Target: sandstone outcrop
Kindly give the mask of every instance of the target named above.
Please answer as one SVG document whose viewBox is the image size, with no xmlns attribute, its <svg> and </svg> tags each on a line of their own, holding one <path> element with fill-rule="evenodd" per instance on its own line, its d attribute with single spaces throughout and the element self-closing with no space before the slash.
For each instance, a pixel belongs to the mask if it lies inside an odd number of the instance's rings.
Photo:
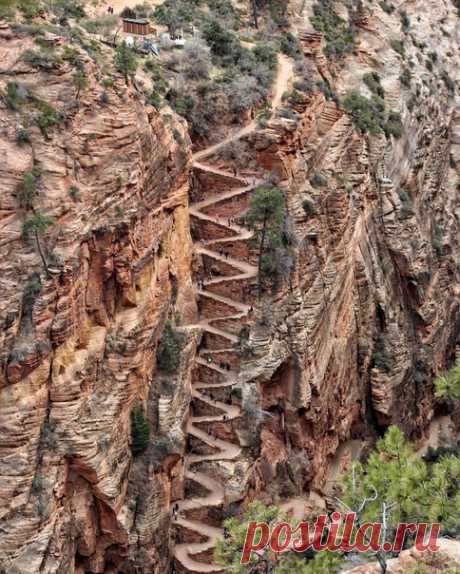
<svg viewBox="0 0 460 574">
<path fill-rule="evenodd" d="M 171 115 L 166 119 L 144 101 L 142 94 L 118 77 L 111 87 L 103 87 L 102 61 L 112 58 L 110 52 L 96 56 L 50 32 L 42 40 L 54 53 L 63 56 L 51 71 L 32 65 L 23 54 L 38 47 L 24 28 L 3 25 L 0 31 L 1 91 L 19 93 L 16 101 L 1 101 L 1 289 L 0 462 L 0 570 L 11 573 L 133 571 L 136 564 L 145 571 L 164 571 L 168 560 L 169 503 L 182 487 L 178 477 L 184 437 L 182 431 L 190 397 L 190 360 L 197 340 L 191 334 L 182 356 L 180 371 L 175 378 L 161 376 L 154 367 L 157 344 L 167 318 L 192 320 L 196 312 L 191 278 L 192 256 L 188 207 L 188 179 L 189 159 L 186 126 Z M 152 443 L 160 436 L 176 440 L 172 456 L 161 461 L 153 443 L 145 453 L 133 459 L 130 447 L 130 413 L 134 405 L 143 405 L 152 426 Z M 35 243 L 23 238 L 23 222 L 37 213 L 54 219 L 40 238 L 48 268 L 46 272 Z M 65 59 L 66 45 L 83 64 L 88 83 L 76 100 L 72 64 Z M 56 124 L 40 131 L 35 118 L 46 105 L 36 106 L 40 100 L 56 113 Z M 25 206 L 20 194 L 26 177 L 33 178 L 31 205 Z M 19 142 L 18 130 L 27 130 L 27 141 Z"/>
</svg>

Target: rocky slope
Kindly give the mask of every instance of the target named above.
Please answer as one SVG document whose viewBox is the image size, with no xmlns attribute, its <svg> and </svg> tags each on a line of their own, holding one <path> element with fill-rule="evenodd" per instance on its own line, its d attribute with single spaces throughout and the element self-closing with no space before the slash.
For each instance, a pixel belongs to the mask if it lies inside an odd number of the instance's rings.
<svg viewBox="0 0 460 574">
<path fill-rule="evenodd" d="M 268 487 L 274 497 L 299 493 L 306 486 L 322 488 L 329 464 L 339 445 L 350 438 L 367 439 L 396 423 L 415 439 L 421 438 L 434 414 L 433 377 L 454 362 L 460 334 L 459 295 L 459 180 L 460 168 L 458 86 L 458 14 L 450 1 L 439 3 L 394 3 L 395 8 L 405 8 L 410 24 L 407 31 L 402 30 L 400 11 L 389 14 L 378 5 L 364 2 L 355 20 L 355 48 L 337 62 L 324 56 L 325 39 L 311 27 L 312 3 L 303 3 L 306 11 L 298 18 L 299 34 L 306 60 L 331 99 L 315 90 L 296 104 L 296 119 L 271 121 L 265 133 L 254 138 L 260 164 L 276 171 L 286 192 L 292 233 L 292 273 L 261 305 L 258 321 L 251 331 L 249 344 L 253 353 L 241 375 L 245 399 L 252 412 L 255 404 L 270 415 L 260 417 L 260 455 L 248 481 L 254 493 Z M 352 89 L 371 96 L 361 77 L 368 72 L 377 72 L 384 90 L 386 107 L 401 114 L 403 127 L 401 138 L 361 133 L 338 105 Z M 253 418 L 249 415 L 242 442 L 253 442 Z M 340 2 L 334 4 L 344 20 L 351 17 Z M 407 67 L 411 70 L 410 87 L 400 79 Z M 432 68 L 425 62 L 434 51 L 437 64 Z M 394 49 L 398 39 L 404 47 L 403 56 Z"/>
<path fill-rule="evenodd" d="M 0 396 L 0 506 L 1 510 L 0 565 L 1 572 L 93 572 L 130 571 L 139 563 L 143 571 L 164 571 L 168 558 L 168 513 L 181 455 L 177 454 L 164 459 L 153 449 L 158 436 L 173 436 L 181 453 L 182 428 L 189 401 L 189 356 L 194 354 L 195 339 L 190 335 L 176 380 L 156 373 L 156 349 L 167 317 L 191 319 L 196 312 L 191 279 L 192 257 L 188 209 L 188 153 L 186 127 L 171 116 L 163 117 L 118 76 L 111 87 L 102 87 L 103 66 L 111 62 L 111 52 L 93 55 L 77 44 L 70 48 L 83 65 L 88 83 L 76 100 L 73 65 L 65 58 L 68 41 L 58 34 L 46 32 L 40 41 L 57 60 L 50 68 L 25 61 L 26 50 L 39 50 L 28 28 L 3 25 L 0 30 L 1 80 L 1 105 L 1 284 L 0 321 L 2 325 Z M 134 460 L 131 453 L 130 411 L 138 404 L 145 408 L 152 427 L 150 449 Z M 45 270 L 35 242 L 23 238 L 24 221 L 37 214 L 54 219 L 39 239 L 49 270 Z M 36 119 L 45 102 L 56 111 L 56 125 L 40 131 Z M 17 137 L 18 131 L 26 131 L 26 138 Z M 30 198 L 24 198 L 24 189 L 31 190 Z"/>
<path fill-rule="evenodd" d="M 458 16 L 451 0 L 396 2 L 390 14 L 377 2 L 363 2 L 350 12 L 341 1 L 333 5 L 345 21 L 354 20 L 354 47 L 342 59 L 325 57 L 326 39 L 309 24 L 314 2 L 299 1 L 290 5 L 291 27 L 301 41 L 302 57 L 296 64 L 297 81 L 308 79 L 310 87 L 284 100 L 287 110 L 242 132 L 240 160 L 220 148 L 192 167 L 186 125 L 167 110 L 160 113 L 146 102 L 140 88 L 107 71 L 114 64 L 111 50 L 82 38 L 73 41 L 55 29 L 34 37 L 32 28 L 2 24 L 0 31 L 1 208 L 0 247 L 2 255 L 0 318 L 2 325 L 0 401 L 0 571 L 9 573 L 167 572 L 170 564 L 170 504 L 186 496 L 176 542 L 204 542 L 186 521 L 205 523 L 214 534 L 231 504 L 260 496 L 281 502 L 311 490 L 323 491 L 345 443 L 354 456 L 390 424 L 398 424 L 414 439 L 422 438 L 436 411 L 432 382 L 435 375 L 453 363 L 460 335 L 459 202 L 460 140 Z M 240 185 L 270 178 L 286 191 L 290 248 L 283 272 L 258 302 L 254 272 L 257 258 L 248 241 L 234 240 L 237 229 L 227 218 L 243 217 L 251 194 L 238 192 Z M 371 96 L 362 76 L 378 71 L 386 109 L 402 115 L 402 136 L 362 133 L 340 104 L 352 89 Z M 173 377 L 156 368 L 156 352 L 167 321 L 189 327 L 179 369 Z M 133 457 L 131 412 L 141 406 L 151 426 L 149 446 L 143 454 Z M 216 444 L 233 444 L 238 460 L 213 466 L 206 461 Z M 218 361 L 231 364 L 231 380 L 239 372 L 239 390 L 213 389 L 219 370 L 230 376 Z M 235 309 L 249 326 L 247 348 L 222 352 L 240 334 Z M 202 458 L 201 481 L 184 472 L 185 431 L 192 429 L 185 463 Z M 220 422 L 219 403 L 232 404 L 238 421 Z M 218 239 L 231 258 L 209 252 L 201 243 Z M 196 298 L 193 275 L 218 297 Z M 200 344 L 218 364 L 206 370 L 207 353 L 193 363 Z M 189 194 L 193 203 L 224 193 L 225 197 L 189 210 Z M 194 503 L 214 490 L 212 510 Z M 198 557 L 204 571 L 212 571 L 210 551 Z M 214 326 L 200 338 L 199 322 L 211 318 Z M 84 67 L 87 83 L 78 83 L 76 60 Z M 224 298 L 239 302 L 230 310 Z"/>
</svg>

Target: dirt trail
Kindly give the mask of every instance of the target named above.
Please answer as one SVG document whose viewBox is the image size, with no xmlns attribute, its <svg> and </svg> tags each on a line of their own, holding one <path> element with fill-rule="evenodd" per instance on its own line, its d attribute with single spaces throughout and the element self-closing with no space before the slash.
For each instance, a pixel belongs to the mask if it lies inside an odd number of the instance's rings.
<svg viewBox="0 0 460 574">
<path fill-rule="evenodd" d="M 276 111 L 280 106 L 282 102 L 282 97 L 289 87 L 290 80 L 293 75 L 293 65 L 291 60 L 284 55 L 279 55 L 279 67 L 276 81 L 274 87 L 274 92 L 272 100 L 272 111 Z M 212 155 L 223 147 L 244 137 L 257 129 L 257 120 L 254 120 L 234 133 L 230 135 L 220 142 L 201 151 L 194 154 L 193 158 L 194 162 L 199 162 L 205 158 Z"/>
<path fill-rule="evenodd" d="M 258 269 L 249 263 L 226 254 L 219 248 L 219 244 L 228 241 L 228 237 L 202 241 L 196 247 L 197 252 L 219 262 L 224 262 L 235 269 L 233 273 L 204 280 L 197 288 L 197 295 L 202 298 L 209 298 L 235 310 L 234 314 L 224 314 L 202 320 L 194 325 L 186 325 L 184 329 L 200 329 L 230 342 L 221 349 L 202 349 L 195 361 L 197 366 L 206 367 L 219 375 L 220 381 L 211 384 L 200 382 L 194 383 L 191 396 L 212 408 L 212 414 L 191 417 L 187 425 L 187 433 L 212 449 L 210 454 L 189 453 L 186 459 L 186 478 L 199 484 L 207 490 L 206 496 L 188 498 L 178 503 L 178 515 L 176 523 L 204 537 L 205 542 L 185 543 L 175 546 L 175 559 L 190 573 L 209 573 L 222 571 L 217 565 L 201 562 L 194 558 L 198 554 L 211 550 L 223 535 L 223 530 L 195 520 L 188 520 L 186 516 L 187 511 L 224 505 L 225 487 L 206 473 L 195 470 L 196 465 L 214 462 L 231 461 L 240 457 L 241 449 L 239 445 L 216 438 L 213 432 L 206 432 L 197 424 L 230 423 L 242 415 L 238 406 L 214 400 L 209 393 L 218 388 L 234 386 L 237 382 L 236 373 L 217 362 L 220 353 L 235 353 L 234 345 L 239 341 L 234 334 L 213 326 L 213 322 L 234 319 L 243 319 L 253 311 L 250 305 L 208 291 L 207 286 L 224 282 L 245 281 L 257 277 Z M 238 140 L 257 129 L 257 122 L 253 121 L 218 144 L 194 155 L 194 167 L 222 177 L 230 178 L 240 187 L 209 196 L 190 207 L 190 215 L 197 219 L 209 222 L 229 230 L 232 241 L 246 241 L 252 237 L 251 231 L 227 218 L 209 215 L 202 210 L 211 206 L 217 206 L 224 201 L 250 192 L 261 183 L 255 178 L 250 182 L 234 173 L 225 171 L 199 162 L 228 143 Z M 293 72 L 292 63 L 284 56 L 280 56 L 276 83 L 272 102 L 273 110 L 279 107 Z"/>
</svg>

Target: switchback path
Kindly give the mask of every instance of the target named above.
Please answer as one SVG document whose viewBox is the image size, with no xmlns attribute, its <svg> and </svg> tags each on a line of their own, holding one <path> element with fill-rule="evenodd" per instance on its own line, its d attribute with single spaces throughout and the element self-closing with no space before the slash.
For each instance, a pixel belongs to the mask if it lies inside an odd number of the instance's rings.
<svg viewBox="0 0 460 574">
<path fill-rule="evenodd" d="M 289 87 L 290 80 L 293 75 L 293 62 L 286 56 L 281 54 L 279 57 L 279 62 L 277 78 L 275 84 L 273 97 L 271 102 L 273 111 L 277 110 L 280 106 L 282 102 L 282 97 Z M 223 147 L 244 137 L 255 131 L 258 126 L 257 120 L 253 120 L 248 124 L 234 133 L 230 135 L 220 142 L 194 154 L 193 158 L 194 162 L 198 162 L 212 155 Z"/>
<path fill-rule="evenodd" d="M 230 424 L 241 416 L 240 407 L 214 399 L 212 393 L 219 389 L 233 387 L 237 382 L 237 373 L 235 369 L 230 370 L 218 361 L 220 354 L 225 352 L 235 354 L 235 346 L 239 337 L 213 324 L 231 320 L 242 321 L 249 316 L 252 307 L 246 303 L 216 294 L 208 287 L 219 284 L 249 281 L 257 277 L 258 269 L 246 261 L 221 252 L 218 245 L 227 242 L 245 242 L 253 236 L 250 230 L 233 222 L 235 218 L 207 214 L 204 210 L 212 206 L 214 213 L 219 211 L 219 205 L 223 202 L 252 192 L 261 182 L 255 178 L 250 182 L 234 174 L 201 162 L 224 146 L 245 136 L 256 130 L 258 126 L 256 120 L 252 122 L 229 136 L 221 142 L 195 154 L 193 158 L 195 168 L 221 177 L 230 178 L 238 186 L 233 189 L 210 195 L 203 200 L 190 206 L 190 215 L 196 219 L 224 229 L 230 237 L 208 239 L 196 244 L 196 252 L 234 270 L 222 275 L 202 281 L 197 288 L 197 295 L 202 299 L 210 299 L 230 310 L 217 316 L 200 320 L 197 324 L 185 326 L 185 329 L 202 329 L 207 335 L 219 337 L 223 345 L 218 348 L 204 348 L 195 360 L 197 369 L 209 369 L 213 374 L 213 383 L 202 381 L 194 383 L 191 396 L 210 409 L 210 414 L 203 414 L 203 407 L 200 416 L 192 416 L 187 425 L 187 434 L 204 444 L 206 454 L 189 453 L 186 458 L 186 479 L 194 482 L 206 491 L 206 495 L 193 497 L 180 501 L 176 523 L 204 539 L 204 541 L 179 544 L 175 546 L 175 559 L 187 573 L 210 573 L 221 572 L 222 568 L 198 556 L 203 553 L 212 551 L 218 541 L 223 535 L 223 530 L 200 521 L 187 518 L 187 512 L 222 506 L 225 502 L 225 488 L 217 479 L 220 462 L 237 460 L 241 453 L 240 445 L 217 438 L 210 428 L 214 424 Z M 288 88 L 293 72 L 292 62 L 282 54 L 279 58 L 278 74 L 272 101 L 272 109 L 277 109 L 281 104 L 283 94 Z M 206 469 L 212 469 L 212 463 L 216 464 L 215 470 L 202 471 L 198 465 L 206 462 Z"/>
</svg>

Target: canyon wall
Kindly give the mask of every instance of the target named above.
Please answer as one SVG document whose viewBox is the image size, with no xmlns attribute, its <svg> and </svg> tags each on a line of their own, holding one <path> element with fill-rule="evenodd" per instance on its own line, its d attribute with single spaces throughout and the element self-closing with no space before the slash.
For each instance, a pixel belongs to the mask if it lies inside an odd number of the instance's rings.
<svg viewBox="0 0 460 574">
<path fill-rule="evenodd" d="M 162 117 L 133 86 L 127 86 L 120 77 L 111 87 L 102 87 L 103 71 L 98 59 L 78 48 L 89 85 L 76 97 L 72 67 L 64 58 L 50 71 L 24 62 L 23 51 L 37 49 L 31 34 L 5 25 L 0 29 L 1 89 L 4 95 L 14 81 L 19 96 L 12 101 L 1 100 L 1 226 L 0 230 L 1 274 L 0 322 L 2 326 L 0 392 L 0 571 L 9 573 L 58 572 L 165 571 L 168 560 L 169 506 L 183 446 L 183 425 L 190 395 L 190 357 L 194 355 L 196 340 L 190 335 L 184 349 L 178 373 L 173 378 L 156 372 L 156 349 L 167 318 L 192 320 L 196 313 L 191 279 L 192 257 L 188 211 L 188 138 L 185 124 L 172 116 Z M 144 409 L 152 429 L 149 448 L 135 459 L 131 453 L 131 411 L 136 406 Z M 40 131 L 35 122 L 39 100 L 57 111 L 59 124 Z M 25 221 L 37 216 L 54 220 L 39 232 L 38 241 L 24 238 Z M 65 39 L 49 32 L 44 41 L 55 53 L 65 49 Z M 176 445 L 161 456 L 160 442 L 167 439 Z M 27 141 L 20 141 L 18 130 L 27 130 Z"/>
<path fill-rule="evenodd" d="M 274 291 L 264 297 L 248 343 L 251 353 L 241 375 L 244 400 L 252 413 L 259 408 L 258 438 L 254 438 L 253 415 L 240 435 L 243 443 L 260 443 L 255 467 L 248 463 L 247 484 L 252 495 L 268 488 L 272 501 L 302 492 L 305 487 L 322 489 L 329 465 L 340 444 L 352 438 L 368 442 L 395 423 L 414 439 L 421 438 L 435 412 L 433 381 L 436 375 L 454 364 L 460 333 L 459 177 L 460 173 L 458 16 L 452 2 L 415 2 L 403 4 L 411 25 L 404 33 L 398 11 L 388 15 L 378 4 L 364 2 L 355 19 L 355 48 L 339 62 L 324 57 L 325 39 L 308 25 L 312 5 L 307 3 L 299 35 L 308 66 L 325 89 L 297 99 L 295 118 L 271 120 L 263 134 L 258 134 L 251 143 L 257 151 L 260 164 L 275 171 L 286 194 L 289 215 L 291 272 L 275 282 Z M 377 72 L 383 89 L 387 108 L 400 113 L 404 127 L 402 136 L 363 134 L 337 105 L 353 89 L 371 97 L 362 80 L 363 74 Z M 400 79 L 407 67 L 412 73 L 409 87 Z M 344 20 L 350 17 L 342 3 L 334 4 Z M 405 46 L 403 56 L 394 47 L 397 39 Z M 434 52 L 437 64 L 430 66 L 426 63 Z"/>
</svg>

